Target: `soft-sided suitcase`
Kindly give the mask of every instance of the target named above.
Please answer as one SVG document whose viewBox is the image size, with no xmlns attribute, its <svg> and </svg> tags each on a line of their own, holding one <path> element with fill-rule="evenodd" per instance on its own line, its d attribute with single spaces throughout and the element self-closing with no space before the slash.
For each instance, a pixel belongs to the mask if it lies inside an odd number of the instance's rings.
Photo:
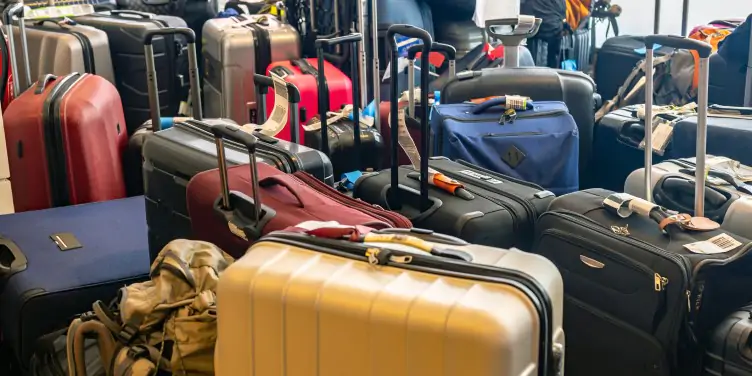
<svg viewBox="0 0 752 376">
<path fill-rule="evenodd" d="M 194 238 L 211 242 L 235 257 L 239 257 L 244 254 L 249 245 L 263 235 L 292 226 L 305 220 L 332 220 L 351 225 L 372 225 L 380 228 L 397 227 L 411 227 L 411 222 L 401 215 L 350 198 L 334 190 L 329 191 L 313 188 L 302 180 L 265 164 L 252 162 L 248 164 L 228 168 L 225 155 L 224 140 L 242 143 L 248 151 L 250 161 L 255 161 L 257 137 L 233 125 L 217 124 L 211 127 L 216 140 L 219 168 L 199 173 L 190 180 L 187 187 L 187 203 Z"/>
<path fill-rule="evenodd" d="M 363 123 L 361 116 L 361 104 L 360 85 L 352 84 L 352 113 L 335 121 L 329 119 L 329 115 L 322 116 L 309 122 L 305 140 L 306 146 L 320 150 L 331 159 L 336 179 L 340 179 L 344 173 L 356 171 L 378 170 L 381 166 L 383 140 L 377 128 Z M 357 46 L 362 40 L 362 34 L 354 33 L 345 36 L 329 39 L 319 38 L 316 42 L 317 55 L 320 57 L 318 61 L 318 70 L 324 77 L 319 77 L 318 96 L 318 111 L 320 115 L 332 106 L 328 104 L 332 93 L 327 90 L 328 82 L 325 73 L 324 48 L 350 43 L 353 45 L 353 51 L 357 50 Z M 358 77 L 359 65 L 356 59 L 351 59 L 352 71 L 357 73 L 353 76 Z M 313 126 L 313 123 L 319 123 L 318 127 Z"/>
<path fill-rule="evenodd" d="M 564 333 L 561 329 L 561 277 L 548 260 L 514 249 L 507 250 L 470 244 L 456 238 L 417 229 L 413 230 L 360 233 L 354 241 L 283 231 L 272 233 L 253 245 L 244 256 L 226 269 L 219 282 L 217 307 L 218 331 L 215 364 L 217 376 L 261 374 L 269 376 L 322 374 L 336 376 L 373 374 L 401 376 L 436 375 L 490 376 L 561 375 L 564 361 Z M 305 232 L 341 232 L 348 229 L 324 227 Z"/>
<path fill-rule="evenodd" d="M 151 256 L 156 257 L 160 249 L 172 239 L 190 237 L 190 221 L 186 204 L 186 186 L 191 178 L 200 172 L 215 168 L 217 164 L 217 151 L 210 127 L 214 124 L 237 124 L 229 119 L 203 119 L 199 94 L 192 98 L 194 119 L 161 118 L 158 109 L 152 113 L 153 119 L 143 125 L 133 138 L 140 137 L 143 142 L 143 152 L 138 154 L 135 145 L 130 155 L 132 160 L 140 162 L 143 154 L 144 178 L 143 183 L 147 205 L 147 222 L 149 226 Z M 318 151 L 296 144 L 256 133 L 259 139 L 257 146 L 257 161 L 270 165 L 284 172 L 307 171 L 323 181 L 333 184 L 331 163 L 325 155 Z M 182 33 L 188 39 L 190 72 L 197 73 L 193 31 L 186 28 L 148 31 L 145 36 L 166 33 Z M 241 144 L 227 142 L 226 160 L 231 164 L 244 164 L 250 161 Z M 266 93 L 273 83 L 271 78 L 256 74 L 255 79 L 259 85 L 260 101 L 264 102 Z M 294 86 L 288 83 L 291 106 L 291 117 L 296 118 L 299 94 Z M 154 110 L 159 108 L 155 75 L 148 75 L 151 79 L 148 85 Z M 173 126 L 155 133 L 151 130 L 154 123 L 161 125 L 162 121 Z M 192 93 L 200 93 L 198 77 L 190 85 L 196 88 Z M 153 70 L 151 53 L 146 53 L 149 70 Z"/>
<path fill-rule="evenodd" d="M 20 77 L 32 77 L 33 80 L 45 74 L 65 75 L 74 72 L 95 74 L 102 77 L 115 84 L 115 77 L 111 57 L 108 37 L 106 33 L 90 26 L 78 25 L 73 22 L 59 21 L 48 19 L 25 24 L 30 72 L 27 74 L 25 65 L 21 65 L 18 73 Z M 21 38 L 20 26 L 14 26 L 13 31 L 15 40 Z M 18 48 L 16 52 L 16 59 L 20 60 L 26 57 L 21 55 L 22 49 Z M 18 22 L 24 22 L 22 18 Z"/>
<path fill-rule="evenodd" d="M 744 376 L 752 374 L 752 305 L 748 304 L 727 317 L 722 323 L 715 328 L 707 348 L 704 361 L 704 376 Z"/>
<path fill-rule="evenodd" d="M 536 224 L 536 242 L 532 251 L 550 258 L 564 272 L 565 294 L 565 328 L 568 338 L 566 373 L 577 375 L 689 375 L 699 368 L 699 350 L 709 331 L 727 315 L 752 297 L 747 287 L 752 281 L 748 271 L 752 263 L 748 254 L 752 246 L 750 240 L 727 231 L 704 216 L 704 173 L 697 173 L 696 180 L 697 191 L 694 208 L 695 216 L 668 211 L 660 206 L 634 196 L 601 189 L 592 189 L 563 196 L 554 200 Z M 707 62 L 711 49 L 707 43 L 671 36 L 649 36 L 645 38 L 648 60 L 653 60 L 653 47 L 657 44 L 696 49 L 701 57 L 700 87 L 707 85 Z M 707 97 L 705 93 L 700 97 L 701 128 L 704 133 Z M 704 144 L 698 144 L 698 155 L 705 155 Z M 652 138 L 647 138 L 647 149 L 652 151 Z M 652 80 L 647 80 L 648 93 L 652 93 Z M 652 153 L 648 152 L 646 158 L 649 166 Z M 647 106 L 651 106 L 652 96 L 648 95 Z M 705 170 L 700 161 L 699 171 Z M 647 175 L 645 184 L 651 181 Z"/>
<path fill-rule="evenodd" d="M 73 18 L 77 23 L 94 27 L 105 32 L 110 42 L 110 49 L 115 75 L 116 85 L 121 95 L 129 134 L 134 133 L 137 128 L 149 118 L 149 102 L 146 85 L 146 58 L 144 54 L 142 39 L 146 31 L 171 27 L 186 27 L 186 22 L 177 17 L 123 10 L 101 12 Z M 164 38 L 159 38 L 154 41 L 155 58 L 159 79 L 161 111 L 171 115 L 178 115 L 180 103 L 188 98 L 187 85 L 187 60 L 185 52 L 186 42 L 182 36 L 165 35 Z"/>
<path fill-rule="evenodd" d="M 124 199 L 0 216 L 0 325 L 5 343 L 9 345 L 22 365 L 26 365 L 35 348 L 37 338 L 66 324 L 75 315 L 89 310 L 95 300 L 110 301 L 123 285 L 147 279 L 149 271 L 149 261 L 143 196 Z"/>
<path fill-rule="evenodd" d="M 442 104 L 435 106 L 431 118 L 431 126 L 434 137 L 434 155 L 441 155 L 453 159 L 460 159 L 489 170 L 536 184 L 558 195 L 572 192 L 578 189 L 579 138 L 577 125 L 563 102 L 547 102 L 527 101 L 517 96 L 518 101 L 511 96 L 507 96 L 488 100 L 479 104 Z"/>
<path fill-rule="evenodd" d="M 355 182 L 353 193 L 354 197 L 406 215 L 416 227 L 426 228 L 462 239 L 477 244 L 507 248 L 514 246 L 527 250 L 532 239 L 532 229 L 534 221 L 547 207 L 554 195 L 538 186 L 490 171 L 463 161 L 452 161 L 443 157 L 428 158 L 430 148 L 427 136 L 421 139 L 420 150 L 420 166 L 398 166 L 399 127 L 393 126 L 391 130 L 391 140 L 392 168 L 371 174 L 366 174 Z M 397 34 L 423 39 L 423 46 L 432 46 L 432 41 L 427 32 L 407 25 L 395 25 L 390 30 L 388 39 L 393 49 L 393 56 L 396 60 L 396 42 L 393 38 Z M 422 107 L 419 114 L 422 134 L 428 134 L 428 107 Z M 391 123 L 398 124 L 398 106 L 392 106 Z M 421 90 L 421 103 L 428 103 L 428 92 L 424 86 Z M 421 64 L 425 67 L 428 63 L 428 50 L 424 47 Z M 392 87 L 391 103 L 397 104 L 397 87 Z M 428 71 L 422 71 L 422 82 L 427 82 Z M 392 61 L 392 74 L 397 74 L 396 62 Z M 416 122 L 409 117 L 407 123 Z"/>
<path fill-rule="evenodd" d="M 352 96 L 352 81 L 339 69 L 327 61 L 324 61 L 325 88 L 329 90 L 326 98 L 319 98 L 319 70 L 315 67 L 318 63 L 318 58 L 310 58 L 277 62 L 272 63 L 267 70 L 267 75 L 271 73 L 276 74 L 297 87 L 301 95 L 300 101 L 301 123 L 305 123 L 310 119 L 319 116 L 319 101 L 328 101 L 328 111 L 338 111 L 345 105 L 353 103 Z M 291 140 L 290 122 L 275 137 L 286 140 Z M 274 108 L 274 104 L 270 102 L 267 106 L 267 114 L 271 114 Z M 301 141 L 305 144 L 305 132 L 301 128 Z"/>
<path fill-rule="evenodd" d="M 90 74 L 72 73 L 63 77 L 46 74 L 10 104 L 3 116 L 12 182 L 15 210 L 20 212 L 90 202 L 110 200 L 125 197 L 125 186 L 123 178 L 122 157 L 128 139 L 120 97 L 114 85 L 100 76 Z M 11 51 L 16 49 L 11 42 Z"/>
<path fill-rule="evenodd" d="M 204 77 L 205 112 L 208 118 L 229 118 L 241 124 L 251 122 L 250 109 L 255 107 L 254 73 L 263 74 L 272 62 L 292 60 L 300 58 L 300 38 L 296 30 L 288 24 L 282 23 L 272 15 L 242 15 L 237 17 L 212 19 L 205 24 L 203 31 L 205 39 L 202 54 L 205 60 Z"/>
</svg>

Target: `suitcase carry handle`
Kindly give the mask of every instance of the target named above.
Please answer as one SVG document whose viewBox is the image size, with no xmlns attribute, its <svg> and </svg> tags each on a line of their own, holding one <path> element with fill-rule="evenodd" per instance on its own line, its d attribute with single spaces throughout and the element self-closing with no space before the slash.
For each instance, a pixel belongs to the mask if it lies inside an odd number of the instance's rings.
<svg viewBox="0 0 752 376">
<path fill-rule="evenodd" d="M 6 279 L 16 273 L 25 270 L 27 266 L 27 258 L 15 242 L 7 238 L 0 236 L 0 285 L 2 285 L 2 280 Z"/>
<path fill-rule="evenodd" d="M 653 67 L 655 43 L 668 47 L 688 49 L 696 51 L 699 56 L 699 77 L 697 105 L 698 118 L 697 123 L 696 158 L 695 187 L 695 199 L 694 212 L 696 217 L 704 217 L 706 156 L 707 136 L 709 73 L 709 57 L 713 48 L 707 43 L 678 36 L 664 35 L 651 35 L 644 38 L 646 49 L 645 67 Z M 653 129 L 653 102 L 654 78 L 652 74 L 646 74 L 645 91 L 646 95 L 645 100 L 645 159 L 645 198 L 649 201 L 653 201 L 652 179 Z"/>
<path fill-rule="evenodd" d="M 318 106 L 321 128 L 321 150 L 325 155 L 330 156 L 330 151 L 328 135 L 328 123 L 327 114 L 331 105 L 330 102 L 328 84 L 325 73 L 324 48 L 328 46 L 335 46 L 347 43 L 352 43 L 355 51 L 357 51 L 358 45 L 363 39 L 362 33 L 353 33 L 348 35 L 329 39 L 317 39 L 315 43 L 319 76 L 318 83 Z M 354 140 L 355 160 L 354 165 L 361 168 L 361 154 L 360 113 L 361 109 L 359 85 L 352 82 L 353 114 Z M 359 69 L 360 67 L 357 59 L 351 59 L 352 74 L 355 78 L 360 76 Z"/>
<path fill-rule="evenodd" d="M 415 68 L 415 58 L 419 52 L 423 49 L 422 45 L 413 45 L 408 48 L 408 78 L 407 78 L 409 86 L 408 92 L 409 102 L 409 112 L 410 116 L 415 116 L 414 80 Z M 433 42 L 431 46 L 431 52 L 437 52 L 443 54 L 448 60 L 448 81 L 452 80 L 456 75 L 456 48 L 447 44 L 437 42 Z"/>
<path fill-rule="evenodd" d="M 138 16 L 141 18 L 148 19 L 152 19 L 153 15 L 149 13 L 142 12 L 130 10 L 113 10 L 109 13 L 114 16 L 118 16 L 124 18 L 133 18 L 131 17 L 122 17 L 125 16 Z"/>
<path fill-rule="evenodd" d="M 428 193 L 428 185 L 429 173 L 428 169 L 429 137 L 425 137 L 430 132 L 428 121 L 429 113 L 428 101 L 429 81 L 429 69 L 421 69 L 421 103 L 423 103 L 421 117 L 421 132 L 425 136 L 421 137 L 420 154 L 422 155 L 420 167 L 420 206 L 421 212 L 427 210 L 431 205 Z M 391 134 L 391 187 L 389 191 L 391 195 L 390 206 L 393 210 L 401 207 L 399 192 L 399 157 L 398 153 L 399 145 L 398 141 L 399 137 L 399 105 L 398 101 L 399 93 L 398 85 L 393 81 L 390 90 L 391 107 L 390 112 Z M 389 27 L 385 36 L 391 49 L 391 76 L 394 80 L 399 75 L 398 64 L 398 44 L 395 37 L 401 35 L 422 40 L 421 66 L 428 67 L 430 63 L 429 59 L 430 49 L 433 43 L 432 37 L 427 31 L 411 25 L 397 24 Z"/>
<path fill-rule="evenodd" d="M 31 78 L 29 58 L 25 24 L 23 12 L 25 7 L 21 1 L 6 8 L 3 13 L 3 22 L 7 29 L 7 34 L 10 58 L 11 68 L 13 72 L 13 83 L 14 97 L 17 97 L 30 86 L 32 82 Z M 20 81 L 19 66 L 15 50 L 15 39 L 13 29 L 12 20 L 14 16 L 18 17 L 18 23 L 20 38 L 20 43 L 22 51 L 22 62 L 25 67 L 25 82 L 22 90 L 22 85 Z"/>
<path fill-rule="evenodd" d="M 160 107 L 158 91 L 158 84 L 155 60 L 153 46 L 153 40 L 155 36 L 184 35 L 187 41 L 188 66 L 192 111 L 192 117 L 199 121 L 203 120 L 200 88 L 198 78 L 198 61 L 195 41 L 196 41 L 195 33 L 189 28 L 181 28 L 167 28 L 147 30 L 144 34 L 143 40 L 146 63 L 147 86 L 149 99 L 152 127 L 153 132 L 159 130 L 160 118 Z"/>
<path fill-rule="evenodd" d="M 694 181 L 689 181 L 681 177 L 671 176 L 667 176 L 656 184 L 653 194 L 656 204 L 666 207 L 669 207 L 682 213 L 693 213 L 693 204 L 686 205 L 682 197 L 692 197 L 695 187 Z M 705 191 L 705 196 L 706 206 L 705 217 L 717 221 L 722 221 L 723 217 L 732 203 L 732 193 L 720 190 L 706 184 Z"/>
<path fill-rule="evenodd" d="M 525 111 L 532 110 L 534 109 L 533 101 L 523 100 L 521 104 L 524 105 L 524 109 L 518 108 L 519 106 L 514 105 L 510 106 L 506 106 L 507 102 L 507 97 L 500 97 L 491 99 L 479 104 L 473 108 L 472 113 L 478 115 L 476 114 L 481 114 L 495 107 L 500 106 L 504 109 L 517 109 Z"/>
<path fill-rule="evenodd" d="M 492 37 L 501 41 L 504 51 L 504 67 L 519 67 L 519 60 L 520 48 L 522 41 L 531 38 L 537 34 L 542 23 L 542 19 L 531 16 L 526 16 L 522 15 L 517 17 L 494 20 L 489 20 L 485 22 L 485 31 L 487 35 Z M 534 23 L 532 27 L 529 31 L 517 34 L 517 26 L 526 21 Z M 511 34 L 503 34 L 495 32 L 493 28 L 499 26 L 510 26 L 514 29 Z"/>
<path fill-rule="evenodd" d="M 288 100 L 291 105 L 291 139 L 293 143 L 300 144 L 300 126 L 301 118 L 305 117 L 305 109 L 300 109 L 299 104 L 301 99 L 300 92 L 294 84 L 287 82 L 286 85 L 288 93 Z M 258 102 L 256 106 L 257 118 L 258 125 L 265 123 L 267 119 L 266 108 L 266 102 L 268 93 L 268 89 L 274 87 L 274 82 L 272 78 L 267 76 L 255 73 L 254 76 L 254 83 L 258 91 Z"/>
</svg>

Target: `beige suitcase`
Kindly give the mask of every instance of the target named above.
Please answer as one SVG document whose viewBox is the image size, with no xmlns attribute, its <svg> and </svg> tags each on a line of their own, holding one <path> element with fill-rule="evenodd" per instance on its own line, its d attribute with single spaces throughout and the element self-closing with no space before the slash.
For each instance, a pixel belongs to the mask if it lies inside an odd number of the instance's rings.
<svg viewBox="0 0 752 376">
<path fill-rule="evenodd" d="M 14 209 L 10 178 L 10 174 L 9 165 L 3 120 L 1 110 L 0 112 L 0 215 L 5 214 L 13 213 Z"/>
<path fill-rule="evenodd" d="M 472 245 L 461 240 L 422 230 L 391 229 L 387 232 L 370 233 L 363 243 L 315 237 L 303 233 L 285 232 L 273 233 L 257 242 L 221 276 L 218 288 L 218 339 L 215 357 L 216 375 L 221 376 L 315 376 L 409 376 L 432 375 L 473 376 L 538 376 L 563 374 L 564 336 L 562 328 L 563 293 L 562 278 L 554 265 L 543 257 L 519 251 Z M 458 256 L 472 258 L 472 263 L 446 256 Z M 433 247 L 433 255 L 421 251 Z"/>
</svg>

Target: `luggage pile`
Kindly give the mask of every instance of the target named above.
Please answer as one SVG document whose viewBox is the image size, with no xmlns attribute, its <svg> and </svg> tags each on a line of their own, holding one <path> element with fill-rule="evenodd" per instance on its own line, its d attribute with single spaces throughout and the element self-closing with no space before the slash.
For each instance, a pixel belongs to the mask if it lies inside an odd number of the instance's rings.
<svg viewBox="0 0 752 376">
<path fill-rule="evenodd" d="M 530 16 L 484 21 L 486 41 L 471 49 L 467 38 L 449 44 L 435 41 L 429 28 L 378 19 L 379 2 L 349 8 L 344 2 L 265 2 L 256 5 L 236 2 L 202 25 L 202 37 L 180 17 L 128 10 L 102 11 L 55 21 L 32 19 L 22 3 L 7 7 L 2 18 L 8 47 L 5 83 L 10 91 L 0 139 L 9 163 L 0 165 L 0 203 L 13 202 L 0 217 L 0 346 L 14 365 L 8 375 L 281 375 L 286 374 L 373 375 L 743 375 L 752 374 L 749 352 L 752 271 L 751 172 L 737 146 L 748 109 L 708 106 L 710 45 L 703 40 L 652 34 L 640 40 L 648 68 L 662 58 L 659 48 L 687 51 L 698 59 L 697 105 L 661 107 L 653 75 L 644 75 L 644 88 L 627 107 L 615 107 L 596 122 L 600 99 L 594 80 L 583 72 L 530 66 L 525 41 L 536 37 L 545 20 Z M 315 17 L 291 23 L 303 8 Z M 381 61 L 387 61 L 389 81 L 382 80 Z M 617 163 L 598 153 L 622 153 Z"/>
</svg>

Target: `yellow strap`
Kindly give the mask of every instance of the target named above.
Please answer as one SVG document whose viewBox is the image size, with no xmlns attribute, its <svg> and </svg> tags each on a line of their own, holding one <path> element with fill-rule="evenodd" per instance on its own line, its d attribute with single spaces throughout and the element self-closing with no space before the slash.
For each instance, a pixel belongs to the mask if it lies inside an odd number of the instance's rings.
<svg viewBox="0 0 752 376">
<path fill-rule="evenodd" d="M 387 243 L 400 244 L 412 247 L 416 249 L 430 254 L 434 247 L 428 242 L 416 237 L 402 234 L 390 234 L 370 233 L 364 236 L 364 242 L 369 243 Z"/>
</svg>

